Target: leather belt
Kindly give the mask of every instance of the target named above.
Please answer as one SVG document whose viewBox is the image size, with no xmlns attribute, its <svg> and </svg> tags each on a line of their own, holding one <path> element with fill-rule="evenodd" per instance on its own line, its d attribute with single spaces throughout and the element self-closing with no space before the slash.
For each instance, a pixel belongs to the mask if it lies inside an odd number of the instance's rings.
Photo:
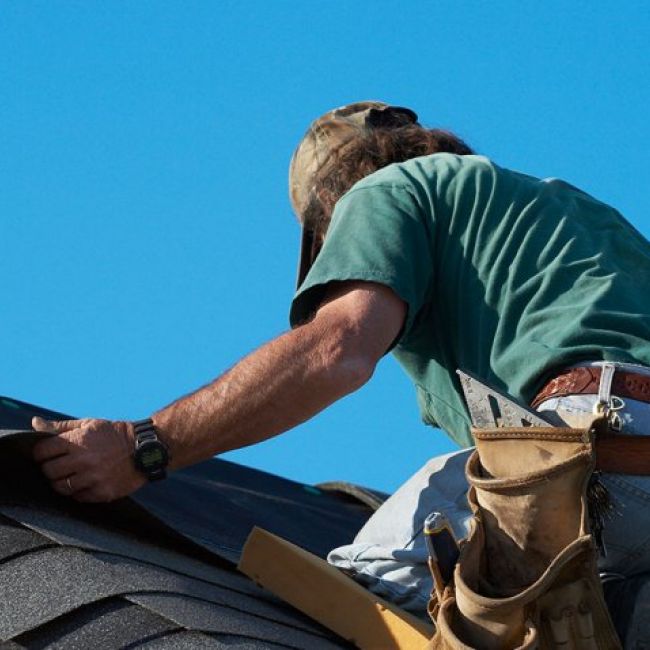
<svg viewBox="0 0 650 650">
<path fill-rule="evenodd" d="M 642 475 L 650 475 L 650 436 L 642 436 L 608 433 L 597 435 L 595 440 L 596 458 L 596 468 L 601 471 L 611 473 Z M 530 404 L 534 408 L 549 398 L 580 394 L 598 394 L 601 374 L 601 367 L 580 367 L 569 369 L 561 373 L 547 383 Z M 643 375 L 617 369 L 612 378 L 611 394 L 621 398 L 629 398 L 650 404 L 650 376 Z"/>
<path fill-rule="evenodd" d="M 595 441 L 596 468 L 602 472 L 635 475 L 650 475 L 650 439 L 646 436 L 615 434 L 596 436 Z"/>
<path fill-rule="evenodd" d="M 600 367 L 579 367 L 566 370 L 552 379 L 544 386 L 531 403 L 533 409 L 549 398 L 580 394 L 598 394 L 601 372 Z M 612 379 L 611 394 L 621 398 L 628 398 L 650 403 L 650 376 L 624 371 L 617 369 Z"/>
</svg>

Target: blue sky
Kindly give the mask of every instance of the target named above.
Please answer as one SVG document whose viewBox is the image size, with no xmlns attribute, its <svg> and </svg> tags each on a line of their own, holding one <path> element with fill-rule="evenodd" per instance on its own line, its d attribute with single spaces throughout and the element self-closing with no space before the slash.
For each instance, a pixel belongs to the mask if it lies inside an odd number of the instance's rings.
<svg viewBox="0 0 650 650">
<path fill-rule="evenodd" d="M 619 208 L 644 235 L 650 236 L 649 132 L 647 112 L 650 104 L 650 10 L 646 2 L 525 2 L 251 1 L 3 1 L 0 7 L 0 206 L 3 316 L 0 322 L 0 393 L 81 416 L 138 419 L 216 377 L 242 356 L 284 330 L 295 278 L 299 232 L 287 199 L 286 176 L 290 154 L 310 121 L 333 106 L 362 99 L 380 99 L 414 108 L 425 125 L 448 127 L 500 164 L 535 175 L 561 177 Z M 410 384 L 390 357 L 367 386 L 308 423 L 270 442 L 226 455 L 231 459 L 309 483 L 340 478 L 391 491 L 431 456 L 454 449 L 441 433 L 421 425 Z"/>
</svg>

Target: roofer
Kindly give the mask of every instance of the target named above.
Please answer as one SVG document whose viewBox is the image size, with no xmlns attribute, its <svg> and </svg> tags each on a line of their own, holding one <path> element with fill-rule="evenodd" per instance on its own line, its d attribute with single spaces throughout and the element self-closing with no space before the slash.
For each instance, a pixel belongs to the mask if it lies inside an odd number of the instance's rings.
<svg viewBox="0 0 650 650">
<path fill-rule="evenodd" d="M 312 124 L 293 156 L 290 173 L 290 197 L 303 229 L 298 291 L 291 307 L 291 330 L 252 353 L 218 379 L 136 424 L 92 419 L 60 423 L 34 422 L 35 427 L 60 433 L 36 445 L 34 454 L 56 491 L 82 501 L 108 501 L 131 493 L 149 480 L 164 477 L 168 448 L 170 470 L 269 438 L 295 426 L 368 381 L 381 357 L 391 350 L 413 380 L 424 422 L 441 427 L 464 448 L 471 444 L 468 417 L 455 372 L 458 367 L 540 410 L 554 411 L 569 425 L 582 426 L 599 402 L 614 410 L 625 434 L 650 434 L 650 245 L 617 211 L 557 178 L 541 180 L 502 168 L 474 152 L 453 133 L 421 127 L 413 110 L 364 101 L 331 111 Z M 370 588 L 415 611 L 423 611 L 431 586 L 421 534 L 422 519 L 437 505 L 446 511 L 460 534 L 471 513 L 465 502 L 466 483 L 462 469 L 468 453 L 462 452 L 428 464 L 376 513 L 351 546 L 334 551 L 332 561 L 358 573 Z M 604 533 L 609 555 L 600 561 L 602 570 L 629 573 L 650 570 L 650 519 L 645 509 L 650 497 L 650 480 L 642 476 L 614 474 L 603 477 L 608 490 L 624 507 Z"/>
</svg>

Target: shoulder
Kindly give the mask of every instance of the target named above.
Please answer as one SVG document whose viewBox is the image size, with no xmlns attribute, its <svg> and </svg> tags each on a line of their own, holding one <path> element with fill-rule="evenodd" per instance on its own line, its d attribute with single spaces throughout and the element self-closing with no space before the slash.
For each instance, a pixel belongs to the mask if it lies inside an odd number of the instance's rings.
<svg viewBox="0 0 650 650">
<path fill-rule="evenodd" d="M 461 182 L 466 179 L 482 175 L 494 175 L 508 171 L 501 168 L 484 156 L 474 155 L 461 156 L 447 153 L 439 153 L 410 159 L 406 161 L 389 165 L 361 179 L 345 194 L 343 198 L 357 194 L 404 193 L 416 196 L 421 195 L 423 191 L 428 194 L 434 187 L 440 187 L 452 182 Z"/>
</svg>

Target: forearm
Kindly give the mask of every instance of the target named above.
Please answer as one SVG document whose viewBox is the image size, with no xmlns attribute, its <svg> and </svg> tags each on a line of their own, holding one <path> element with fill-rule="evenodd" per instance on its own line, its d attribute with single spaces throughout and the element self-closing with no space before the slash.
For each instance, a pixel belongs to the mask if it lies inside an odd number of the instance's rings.
<svg viewBox="0 0 650 650">
<path fill-rule="evenodd" d="M 156 413 L 153 418 L 162 438 L 170 447 L 172 468 L 182 467 L 222 452 L 256 443 L 283 432 L 308 419 L 336 400 L 359 387 L 370 377 L 371 369 L 350 350 L 345 348 L 346 332 L 332 332 L 327 322 L 314 322 L 278 337 L 245 358 L 216 381 Z"/>
<path fill-rule="evenodd" d="M 171 468 L 176 469 L 225 451 L 255 443 L 287 430 L 312 416 L 337 399 L 359 387 L 369 379 L 376 364 L 402 328 L 407 306 L 387 287 L 360 282 L 332 286 L 313 320 L 309 324 L 280 336 L 247 357 L 216 381 L 154 414 L 153 419 L 163 441 L 169 445 L 172 459 Z M 129 494 L 146 483 L 146 478 L 133 463 L 133 423 L 92 419 L 56 422 L 33 418 L 34 429 L 57 434 L 43 438 L 33 446 L 33 456 L 56 491 L 84 502 L 106 502 Z"/>
</svg>

